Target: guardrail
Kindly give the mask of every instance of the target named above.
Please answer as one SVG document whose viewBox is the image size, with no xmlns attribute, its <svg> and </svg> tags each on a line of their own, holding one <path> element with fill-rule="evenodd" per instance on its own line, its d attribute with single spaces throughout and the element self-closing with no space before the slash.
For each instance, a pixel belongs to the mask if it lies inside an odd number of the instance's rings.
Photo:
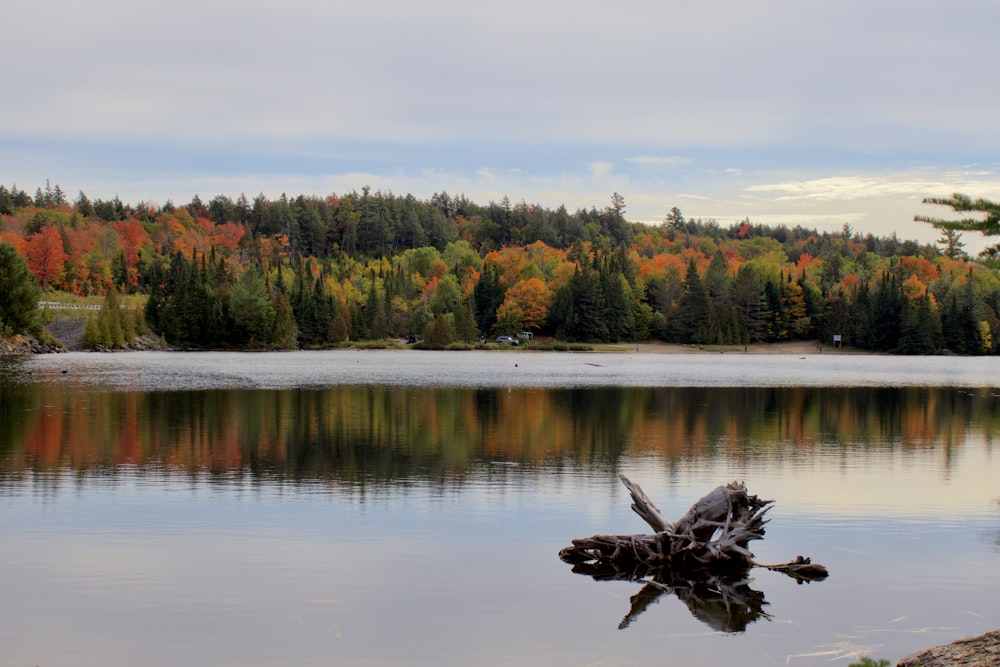
<svg viewBox="0 0 1000 667">
<path fill-rule="evenodd" d="M 43 302 L 38 303 L 39 308 L 41 308 L 75 310 L 100 310 L 104 307 L 101 305 L 77 304 L 69 304 L 58 302 Z"/>
<path fill-rule="evenodd" d="M 68 310 L 94 310 L 99 311 L 103 309 L 103 305 L 81 304 L 70 304 L 59 302 L 50 302 L 42 301 L 37 303 L 39 308 L 59 309 Z M 141 309 L 144 306 L 129 304 L 120 304 L 119 308 L 127 310 Z"/>
</svg>

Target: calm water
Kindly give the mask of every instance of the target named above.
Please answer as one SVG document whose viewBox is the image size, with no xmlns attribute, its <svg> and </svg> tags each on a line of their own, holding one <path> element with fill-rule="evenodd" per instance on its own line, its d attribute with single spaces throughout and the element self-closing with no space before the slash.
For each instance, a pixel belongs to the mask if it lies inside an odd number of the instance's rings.
<svg viewBox="0 0 1000 667">
<path fill-rule="evenodd" d="M 268 354 L 203 353 L 69 354 L 0 363 L 0 664 L 49 666 L 494 665 L 800 665 L 845 664 L 860 654 L 889 658 L 1000 626 L 1000 449 L 1000 360 L 829 355 L 685 355 L 342 351 Z M 694 501 L 720 483 L 744 479 L 751 492 L 777 500 L 765 540 L 750 545 L 762 563 L 808 555 L 830 568 L 830 579 L 805 586 L 765 570 L 753 570 L 754 620 L 734 623 L 718 601 L 663 595 L 623 630 L 617 629 L 641 583 L 599 582 L 574 573 L 556 555 L 575 536 L 646 531 L 616 477 L 621 472 L 640 483 L 666 516 L 679 518 Z"/>
</svg>

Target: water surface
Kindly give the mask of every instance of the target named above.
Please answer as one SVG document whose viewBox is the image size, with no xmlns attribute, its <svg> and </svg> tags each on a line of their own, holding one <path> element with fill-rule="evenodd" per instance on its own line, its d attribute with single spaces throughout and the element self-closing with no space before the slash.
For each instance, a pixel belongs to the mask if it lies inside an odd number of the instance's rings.
<svg viewBox="0 0 1000 667">
<path fill-rule="evenodd" d="M 815 355 L 685 355 L 344 351 L 264 354 L 206 353 L 67 354 L 3 363 L 0 373 L 0 651 L 3 664 L 90 665 L 631 665 L 671 659 L 694 665 L 817 665 L 863 653 L 894 660 L 907 652 L 995 628 L 1000 614 L 1000 491 L 997 487 L 997 364 L 991 359 Z M 744 479 L 752 492 L 777 500 L 766 539 L 752 545 L 763 563 L 807 554 L 831 569 L 828 581 L 801 586 L 781 575 L 755 569 L 751 588 L 762 595 L 761 614 L 739 631 L 725 631 L 677 596 L 663 596 L 623 630 L 617 628 L 641 584 L 597 581 L 574 574 L 556 555 L 573 537 L 647 530 L 630 510 L 619 472 L 639 482 L 667 516 L 676 518 L 714 485 Z"/>
</svg>

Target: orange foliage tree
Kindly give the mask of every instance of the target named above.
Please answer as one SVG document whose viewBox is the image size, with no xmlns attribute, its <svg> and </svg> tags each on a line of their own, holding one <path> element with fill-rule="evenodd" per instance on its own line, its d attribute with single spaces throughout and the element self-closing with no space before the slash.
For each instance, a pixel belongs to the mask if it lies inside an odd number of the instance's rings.
<svg viewBox="0 0 1000 667">
<path fill-rule="evenodd" d="M 26 259 L 30 269 L 44 290 L 48 290 L 53 286 L 57 286 L 65 270 L 64 264 L 67 258 L 59 230 L 52 226 L 43 228 L 27 239 L 25 246 Z"/>
<path fill-rule="evenodd" d="M 537 278 L 532 278 L 520 281 L 507 290 L 502 308 L 509 303 L 515 305 L 521 314 L 522 326 L 528 329 L 537 329 L 545 322 L 553 299 L 553 294 L 547 285 Z"/>
<path fill-rule="evenodd" d="M 134 218 L 116 223 L 114 227 L 118 235 L 121 249 L 127 284 L 131 288 L 135 288 L 138 284 L 138 264 L 141 250 L 145 245 L 153 243 L 151 238 L 139 221 Z"/>
</svg>

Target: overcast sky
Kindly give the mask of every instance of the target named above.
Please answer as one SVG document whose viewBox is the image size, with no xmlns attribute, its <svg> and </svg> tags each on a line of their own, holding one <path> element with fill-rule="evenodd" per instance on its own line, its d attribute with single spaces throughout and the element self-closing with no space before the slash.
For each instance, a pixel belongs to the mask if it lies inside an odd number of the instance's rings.
<svg viewBox="0 0 1000 667">
<path fill-rule="evenodd" d="M 742 219 L 838 230 L 847 222 L 860 231 L 933 241 L 939 234 L 912 219 L 915 214 L 947 215 L 949 211 L 920 205 L 921 198 L 957 192 L 1000 199 L 1000 3 L 993 0 L 688 1 L 664 0 L 513 0 L 486 3 L 473 0 L 323 0 L 170 0 L 14 0 L 5 5 L 3 100 L 0 104 L 0 182 L 33 191 L 48 179 L 68 193 L 161 204 L 215 196 L 343 193 L 365 186 L 425 198 L 436 192 L 461 193 L 482 205 L 503 198 L 571 209 L 609 206 L 613 191 L 625 196 L 627 219 L 659 222 L 674 205 L 689 217 L 714 218 L 725 226 Z"/>
</svg>

